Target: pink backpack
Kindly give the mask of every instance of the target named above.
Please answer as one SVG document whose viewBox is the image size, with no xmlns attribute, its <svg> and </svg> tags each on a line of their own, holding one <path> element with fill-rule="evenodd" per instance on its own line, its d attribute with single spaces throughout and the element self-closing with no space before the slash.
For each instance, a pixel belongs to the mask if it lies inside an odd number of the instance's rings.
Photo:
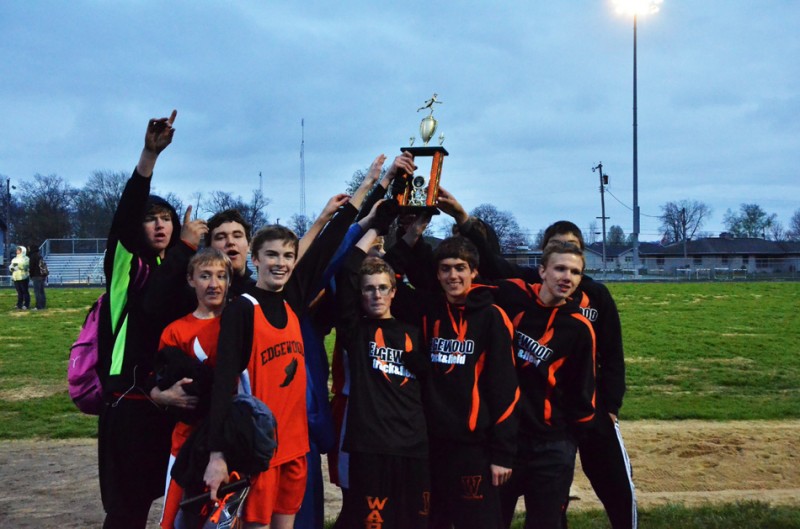
<svg viewBox="0 0 800 529">
<path fill-rule="evenodd" d="M 67 376 L 70 396 L 77 407 L 84 413 L 92 415 L 99 415 L 103 404 L 103 390 L 96 370 L 99 359 L 99 344 L 100 316 L 103 305 L 107 302 L 107 295 L 105 292 L 94 302 L 87 315 L 83 326 L 76 340 L 71 347 Z"/>
<path fill-rule="evenodd" d="M 94 303 L 88 313 L 82 328 L 76 340 L 71 347 L 67 375 L 69 394 L 75 404 L 81 412 L 91 415 L 99 415 L 104 405 L 103 390 L 97 370 L 99 359 L 99 342 L 101 314 L 104 304 L 108 303 L 107 293 L 103 293 Z M 137 289 L 142 288 L 149 274 L 149 268 L 139 257 L 137 273 L 133 283 Z M 126 309 L 119 319 L 117 327 L 114 331 L 114 338 L 118 335 L 122 324 L 127 316 Z"/>
</svg>

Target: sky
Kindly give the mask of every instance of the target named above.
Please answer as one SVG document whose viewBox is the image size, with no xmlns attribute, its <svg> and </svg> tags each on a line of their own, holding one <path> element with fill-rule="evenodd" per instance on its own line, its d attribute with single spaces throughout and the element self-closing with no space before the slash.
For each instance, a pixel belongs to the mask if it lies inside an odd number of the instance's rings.
<svg viewBox="0 0 800 529">
<path fill-rule="evenodd" d="M 97 170 L 132 172 L 141 150 L 147 119 L 178 111 L 174 141 L 160 157 L 152 180 L 157 193 L 173 192 L 190 204 L 199 193 L 220 190 L 247 197 L 259 186 L 270 200 L 268 219 L 286 224 L 294 213 L 318 214 L 329 197 L 343 190 L 355 171 L 364 169 L 382 152 L 391 161 L 414 135 L 419 146 L 420 106 L 436 92 L 435 115 L 449 155 L 444 160 L 441 183 L 469 210 L 485 202 L 510 213 L 531 236 L 557 219 L 571 220 L 587 231 L 601 214 L 598 162 L 610 177 L 605 198 L 608 223 L 633 231 L 633 19 L 617 13 L 610 0 L 464 2 L 321 2 L 102 0 L 40 1 L 5 0 L 0 5 L 0 173 L 14 185 L 37 174 L 56 174 L 78 188 Z M 637 18 L 638 173 L 642 241 L 660 240 L 660 207 L 669 201 L 700 200 L 713 210 L 702 230 L 716 236 L 724 228 L 724 213 L 755 202 L 786 226 L 800 204 L 797 158 L 800 151 L 800 2 L 789 0 L 664 0 L 658 13 Z M 305 205 L 301 199 L 301 143 L 304 149 Z M 436 223 L 443 235 L 448 225 L 443 218 Z"/>
</svg>

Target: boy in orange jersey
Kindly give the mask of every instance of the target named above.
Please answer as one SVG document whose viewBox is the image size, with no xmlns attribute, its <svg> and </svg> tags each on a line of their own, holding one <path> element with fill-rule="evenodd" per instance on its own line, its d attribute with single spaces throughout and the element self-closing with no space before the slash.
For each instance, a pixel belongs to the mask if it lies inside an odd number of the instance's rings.
<svg viewBox="0 0 800 529">
<path fill-rule="evenodd" d="M 187 280 L 196 293 L 197 309 L 170 324 L 162 333 L 159 349 L 161 358 L 167 365 L 157 373 L 157 384 L 150 392 L 151 398 L 158 404 L 169 407 L 179 413 L 180 420 L 173 430 L 170 457 L 170 470 L 181 447 L 195 427 L 196 421 L 207 413 L 210 394 L 210 371 L 215 364 L 220 321 L 233 271 L 230 259 L 218 249 L 206 248 L 194 255 L 188 263 Z M 175 481 L 169 478 L 168 470 L 166 495 L 160 527 L 166 529 L 173 529 L 183 491 Z M 169 377 L 177 371 L 184 371 L 180 375 Z M 206 401 L 204 406 L 199 403 L 204 396 Z M 170 363 L 174 369 L 167 369 Z M 183 361 L 186 357 L 192 361 Z"/>
<path fill-rule="evenodd" d="M 221 425 L 238 377 L 243 370 L 247 370 L 254 396 L 265 403 L 273 412 L 278 425 L 277 436 L 278 448 L 268 470 L 254 477 L 244 512 L 247 527 L 291 528 L 303 498 L 307 473 L 306 454 L 309 449 L 306 407 L 306 375 L 304 349 L 299 319 L 306 311 L 317 284 L 355 216 L 361 201 L 340 194 L 338 212 L 308 250 L 301 261 L 297 262 L 298 240 L 293 231 L 281 226 L 267 226 L 256 233 L 251 244 L 252 260 L 258 269 L 258 277 L 255 288 L 230 303 L 222 315 L 217 366 L 214 379 L 209 427 L 211 454 L 204 478 L 214 500 L 219 486 L 229 478 L 225 454 L 221 450 Z"/>
</svg>

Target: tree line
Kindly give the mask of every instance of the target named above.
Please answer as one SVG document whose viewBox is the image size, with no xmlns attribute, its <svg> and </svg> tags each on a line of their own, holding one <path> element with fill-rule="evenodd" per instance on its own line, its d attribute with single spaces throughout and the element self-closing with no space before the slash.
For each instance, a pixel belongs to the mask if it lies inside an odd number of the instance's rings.
<svg viewBox="0 0 800 529">
<path fill-rule="evenodd" d="M 31 246 L 38 246 L 48 239 L 89 238 L 106 238 L 121 194 L 130 176 L 126 172 L 94 171 L 82 188 L 76 188 L 57 174 L 46 175 L 36 174 L 31 180 L 21 182 L 11 195 L 10 190 L 2 195 L 2 214 L 9 229 L 9 242 Z M 253 226 L 261 226 L 269 222 L 266 209 L 270 202 L 260 190 L 254 190 L 249 200 L 223 191 L 212 191 L 208 193 L 193 193 L 192 198 L 193 216 L 209 214 L 231 208 L 238 209 Z M 182 215 L 187 206 L 178 196 L 171 192 L 162 195 Z"/>
<path fill-rule="evenodd" d="M 21 182 L 14 192 L 0 193 L 0 214 L 9 228 L 8 242 L 37 247 L 48 239 L 91 238 L 106 238 L 119 197 L 129 177 L 127 173 L 119 171 L 94 171 L 82 188 L 75 188 L 60 176 L 36 174 L 31 180 Z M 800 208 L 795 212 L 785 228 L 774 214 L 769 214 L 755 203 L 742 203 L 737 211 L 728 209 L 722 218 L 726 229 L 735 238 L 761 238 L 769 240 L 800 240 Z M 702 230 L 712 211 L 703 201 L 685 199 L 678 201 L 671 201 L 661 206 L 660 227 L 662 245 L 707 236 Z M 225 209 L 238 209 L 253 227 L 259 227 L 269 223 L 268 208 L 271 201 L 259 190 L 254 190 L 249 198 L 218 190 L 205 193 L 196 192 L 191 196 L 193 215 L 207 217 Z M 511 212 L 500 210 L 490 203 L 483 203 L 469 212 L 493 226 L 498 236 L 502 251 L 509 252 L 525 248 L 540 248 L 543 236 L 542 229 L 531 239 L 528 230 L 521 227 Z M 314 215 L 294 214 L 286 225 L 302 236 L 313 222 Z M 606 234 L 606 243 L 610 245 L 624 245 L 630 242 L 620 225 L 611 225 Z M 172 192 L 162 195 L 182 215 L 188 205 Z M 366 170 L 357 170 L 346 184 L 346 190 L 355 190 L 366 175 Z M 596 221 L 592 222 L 585 234 L 587 245 L 601 240 Z"/>
</svg>

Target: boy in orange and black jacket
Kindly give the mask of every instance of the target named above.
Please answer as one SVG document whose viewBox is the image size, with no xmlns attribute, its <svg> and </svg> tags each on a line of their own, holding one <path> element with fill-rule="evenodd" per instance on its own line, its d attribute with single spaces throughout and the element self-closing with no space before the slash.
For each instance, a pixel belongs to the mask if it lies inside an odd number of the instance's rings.
<svg viewBox="0 0 800 529">
<path fill-rule="evenodd" d="M 513 412 L 519 395 L 511 347 L 511 323 L 502 309 L 494 305 L 489 288 L 472 284 L 477 274 L 478 256 L 475 247 L 461 236 L 442 241 L 433 256 L 437 280 L 444 293 L 421 292 L 418 288 L 409 300 L 409 288 L 398 291 L 398 317 L 420 320 L 432 362 L 430 378 L 425 386 L 431 465 L 431 528 L 490 529 L 502 526 L 498 488 L 510 478 L 516 446 L 517 421 Z M 413 258 L 412 247 L 416 245 L 427 221 L 411 225 L 404 238 L 390 250 L 387 258 L 405 273 L 415 266 L 433 270 L 433 266 Z"/>
<path fill-rule="evenodd" d="M 626 388 L 624 355 L 620 319 L 616 304 L 605 285 L 584 275 L 574 296 L 580 305 L 581 311 L 591 323 L 596 335 L 596 355 L 597 417 L 592 426 L 580 439 L 579 448 L 582 469 L 589 479 L 598 497 L 603 504 L 613 529 L 636 529 L 638 525 L 638 511 L 630 459 L 624 444 L 618 418 Z M 440 209 L 454 218 L 460 233 L 475 243 L 481 255 L 481 276 L 489 279 L 518 278 L 530 283 L 540 282 L 538 269 L 516 265 L 505 260 L 499 253 L 499 244 L 492 244 L 493 229 L 488 224 L 469 216 L 452 194 L 441 188 L 438 202 Z M 585 249 L 581 231 L 573 222 L 559 221 L 545 229 L 542 246 L 553 240 L 571 242 Z"/>
<path fill-rule="evenodd" d="M 582 315 L 577 301 L 567 297 L 564 287 L 564 297 L 554 302 L 546 284 L 527 284 L 519 280 L 499 282 L 495 298 L 512 320 L 515 331 L 514 342 L 515 360 L 521 396 L 516 410 L 520 423 L 516 458 L 511 479 L 501 490 L 504 524 L 510 527 L 518 497 L 525 496 L 526 528 L 562 528 L 562 510 L 567 503 L 573 476 L 578 439 L 595 418 L 594 335 L 590 322 Z M 570 255 L 578 276 L 583 267 Z"/>
<path fill-rule="evenodd" d="M 349 255 L 343 268 L 337 277 L 337 335 L 349 362 L 350 384 L 343 448 L 350 456 L 349 486 L 344 492 L 342 511 L 335 527 L 349 528 L 371 526 L 370 522 L 379 518 L 384 529 L 424 529 L 428 527 L 429 474 L 428 469 L 428 443 L 421 387 L 429 366 L 420 328 L 392 317 L 392 304 L 397 288 L 395 273 L 387 263 L 378 257 L 367 257 L 366 253 L 377 236 L 377 230 L 369 229 Z M 371 222 L 371 215 L 360 222 Z"/>
</svg>

